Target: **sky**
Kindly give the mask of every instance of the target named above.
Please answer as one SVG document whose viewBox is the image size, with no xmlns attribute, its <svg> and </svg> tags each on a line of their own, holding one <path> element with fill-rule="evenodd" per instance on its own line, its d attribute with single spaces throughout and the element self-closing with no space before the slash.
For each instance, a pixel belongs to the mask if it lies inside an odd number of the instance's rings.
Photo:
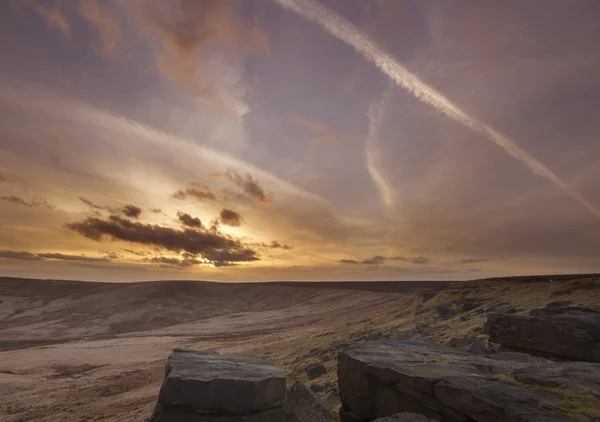
<svg viewBox="0 0 600 422">
<path fill-rule="evenodd" d="M 0 276 L 115 281 L 190 279 L 221 281 L 320 280 L 451 280 L 527 274 L 598 272 L 600 263 L 600 2 L 593 0 L 268 0 L 13 0 L 0 3 Z"/>
</svg>

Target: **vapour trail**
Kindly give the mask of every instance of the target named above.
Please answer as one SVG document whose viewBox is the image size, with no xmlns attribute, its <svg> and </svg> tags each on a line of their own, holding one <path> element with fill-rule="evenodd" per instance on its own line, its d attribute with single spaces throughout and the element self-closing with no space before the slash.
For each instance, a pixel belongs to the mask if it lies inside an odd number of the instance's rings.
<svg viewBox="0 0 600 422">
<path fill-rule="evenodd" d="M 332 35 L 351 46 L 368 60 L 375 64 L 379 69 L 397 84 L 413 94 L 418 100 L 431 106 L 461 124 L 487 137 L 511 156 L 522 163 L 538 176 L 548 179 L 597 217 L 600 218 L 600 210 L 582 195 L 573 189 L 546 166 L 514 142 L 484 123 L 464 112 L 442 94 L 424 82 L 400 64 L 394 57 L 377 47 L 369 37 L 354 25 L 328 8 L 313 0 L 272 0 L 284 8 L 298 14 L 308 20 L 321 26 Z"/>
<path fill-rule="evenodd" d="M 391 89 L 382 94 L 381 98 L 371 103 L 368 110 L 369 124 L 369 130 L 368 135 L 365 141 L 365 148 L 366 164 L 370 175 L 378 190 L 387 214 L 390 214 L 394 206 L 394 192 L 393 188 L 387 181 L 381 170 L 381 154 L 378 140 L 385 115 L 385 110 L 391 93 Z"/>
</svg>

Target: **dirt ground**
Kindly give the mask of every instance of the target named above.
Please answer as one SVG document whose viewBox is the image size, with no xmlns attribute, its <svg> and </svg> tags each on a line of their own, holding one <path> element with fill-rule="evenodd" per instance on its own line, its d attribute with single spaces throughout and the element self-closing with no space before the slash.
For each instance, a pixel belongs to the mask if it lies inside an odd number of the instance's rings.
<svg viewBox="0 0 600 422">
<path fill-rule="evenodd" d="M 325 361 L 329 373 L 315 382 L 335 385 L 335 345 L 343 341 L 406 336 L 446 342 L 455 337 L 480 336 L 485 315 L 474 311 L 454 312 L 442 316 L 436 307 L 451 308 L 465 299 L 475 299 L 483 306 L 513 306 L 520 314 L 558 299 L 581 305 L 600 306 L 600 279 L 591 276 L 552 282 L 545 278 L 528 282 L 507 279 L 467 282 L 442 287 L 438 284 L 433 298 L 414 291 L 384 293 L 344 288 L 258 284 L 223 285 L 199 282 L 171 282 L 116 284 L 0 279 L 0 420 L 8 422 L 27 421 L 125 421 L 150 416 L 164 373 L 165 359 L 173 348 L 209 349 L 225 353 L 266 357 L 284 368 L 290 382 L 297 379 L 307 382 L 302 368 L 315 361 Z"/>
</svg>

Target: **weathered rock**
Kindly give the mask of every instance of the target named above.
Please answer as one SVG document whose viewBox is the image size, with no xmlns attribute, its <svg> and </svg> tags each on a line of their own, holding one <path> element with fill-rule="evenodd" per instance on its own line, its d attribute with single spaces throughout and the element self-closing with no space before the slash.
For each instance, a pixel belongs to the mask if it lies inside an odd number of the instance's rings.
<svg viewBox="0 0 600 422">
<path fill-rule="evenodd" d="M 168 358 L 164 378 L 152 418 L 152 422 L 172 422 L 247 421 L 257 422 L 284 421 L 286 417 L 283 408 L 285 397 L 285 378 L 281 370 L 266 360 L 260 358 L 223 356 L 212 352 L 176 350 Z"/>
<path fill-rule="evenodd" d="M 451 338 L 448 344 L 453 347 L 462 349 L 467 348 L 468 348 L 470 344 L 477 340 L 475 337 L 464 337 L 460 338 Z"/>
<path fill-rule="evenodd" d="M 555 306 L 532 311 L 529 316 L 497 314 L 489 314 L 484 330 L 490 337 L 490 341 L 513 348 L 571 359 L 585 361 L 600 362 L 600 312 L 594 308 L 566 307 Z"/>
<path fill-rule="evenodd" d="M 331 390 L 326 393 L 321 398 L 330 409 L 335 412 L 338 412 L 341 406 L 341 403 L 338 392 L 337 390 Z"/>
<path fill-rule="evenodd" d="M 400 413 L 398 414 L 378 419 L 373 422 L 428 422 L 433 421 L 422 415 L 414 413 Z"/>
<path fill-rule="evenodd" d="M 488 348 L 484 342 L 480 340 L 476 340 L 470 344 L 468 350 L 470 353 L 478 355 L 482 355 L 490 353 L 490 352 Z"/>
<path fill-rule="evenodd" d="M 284 409 L 288 416 L 289 422 L 331 422 L 336 420 L 335 415 L 331 409 L 305 385 L 299 382 L 297 382 L 288 389 Z"/>
<path fill-rule="evenodd" d="M 316 393 L 320 393 L 324 391 L 325 390 L 325 386 L 321 384 L 315 383 L 316 384 L 311 384 L 309 387 L 312 391 Z"/>
<path fill-rule="evenodd" d="M 322 363 L 315 363 L 307 366 L 305 370 L 309 380 L 312 380 L 326 374 L 328 372 L 327 371 L 325 367 Z"/>
<path fill-rule="evenodd" d="M 338 363 L 338 375 L 340 396 L 342 403 L 340 415 L 342 421 L 361 422 L 405 412 L 414 412 L 429 418 L 449 422 L 479 421 L 484 422 L 522 422 L 563 421 L 570 420 L 556 410 L 563 397 L 541 387 L 533 385 L 512 385 L 503 379 L 512 380 L 512 374 L 529 367 L 544 368 L 548 371 L 561 364 L 538 357 L 517 353 L 498 353 L 492 355 L 478 356 L 437 344 L 414 341 L 381 340 L 373 342 L 353 344 L 339 354 Z M 596 368 L 593 377 L 600 385 L 600 368 Z M 582 363 L 575 363 L 579 371 L 584 371 L 579 365 L 591 365 Z M 497 374 L 506 374 L 504 379 Z M 586 386 L 592 385 L 591 379 Z M 585 387 L 586 383 L 578 383 Z"/>
</svg>

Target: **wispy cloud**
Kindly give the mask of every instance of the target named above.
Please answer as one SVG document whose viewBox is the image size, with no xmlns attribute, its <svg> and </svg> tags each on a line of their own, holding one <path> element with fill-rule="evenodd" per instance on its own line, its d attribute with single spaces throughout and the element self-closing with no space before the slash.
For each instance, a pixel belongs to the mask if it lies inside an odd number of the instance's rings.
<svg viewBox="0 0 600 422">
<path fill-rule="evenodd" d="M 391 95 L 391 90 L 387 90 L 380 99 L 371 103 L 368 113 L 369 121 L 369 131 L 365 143 L 365 149 L 366 163 L 369 173 L 379 192 L 380 197 L 388 214 L 392 212 L 395 205 L 394 200 L 394 189 L 392 185 L 388 183 L 382 171 L 381 156 L 381 152 L 379 146 L 379 138 L 383 122 L 386 116 L 385 111 Z"/>
<path fill-rule="evenodd" d="M 332 131 L 326 123 L 308 119 L 296 113 L 295 113 L 290 116 L 290 122 L 293 126 L 298 127 L 307 128 L 316 135 L 312 140 L 308 152 L 312 154 L 316 153 L 317 149 L 320 144 L 325 144 L 336 147 L 340 146 L 343 143 L 351 139 L 351 135 L 347 133 L 337 133 Z"/>
<path fill-rule="evenodd" d="M 107 262 L 111 259 L 108 257 L 91 257 L 83 255 L 74 255 L 59 253 L 35 253 L 23 251 L 0 250 L 0 258 L 28 261 L 41 261 L 45 260 L 64 261 L 93 262 Z"/>
<path fill-rule="evenodd" d="M 41 199 L 35 198 L 29 201 L 25 200 L 22 198 L 12 195 L 10 196 L 0 196 L 0 201 L 8 202 L 16 205 L 20 205 L 33 208 L 43 208 L 51 210 L 55 209 L 54 205 L 48 203 L 45 199 Z"/>
<path fill-rule="evenodd" d="M 394 82 L 412 94 L 420 101 L 433 107 L 440 112 L 472 130 L 485 136 L 511 156 L 523 164 L 537 175 L 549 180 L 578 202 L 593 215 L 600 218 L 600 210 L 582 195 L 573 189 L 545 165 L 510 139 L 484 123 L 466 113 L 442 94 L 424 82 L 399 63 L 395 58 L 378 47 L 371 41 L 367 35 L 346 19 L 314 0 L 274 0 L 279 5 L 302 16 L 308 20 L 317 24 L 337 38 L 353 47 L 367 59 L 373 63 Z"/>
<path fill-rule="evenodd" d="M 65 16 L 58 8 L 52 8 L 43 6 L 39 3 L 32 6 L 34 11 L 43 19 L 47 26 L 53 28 L 57 30 L 61 33 L 64 38 L 69 39 L 71 38 L 71 29 L 70 25 Z"/>
<path fill-rule="evenodd" d="M 80 15 L 94 26 L 98 32 L 101 42 L 100 52 L 106 56 L 113 56 L 117 51 L 122 37 L 122 33 L 120 25 L 118 21 L 114 16 L 101 6 L 97 0 L 85 0 L 80 3 L 79 11 Z"/>
</svg>

